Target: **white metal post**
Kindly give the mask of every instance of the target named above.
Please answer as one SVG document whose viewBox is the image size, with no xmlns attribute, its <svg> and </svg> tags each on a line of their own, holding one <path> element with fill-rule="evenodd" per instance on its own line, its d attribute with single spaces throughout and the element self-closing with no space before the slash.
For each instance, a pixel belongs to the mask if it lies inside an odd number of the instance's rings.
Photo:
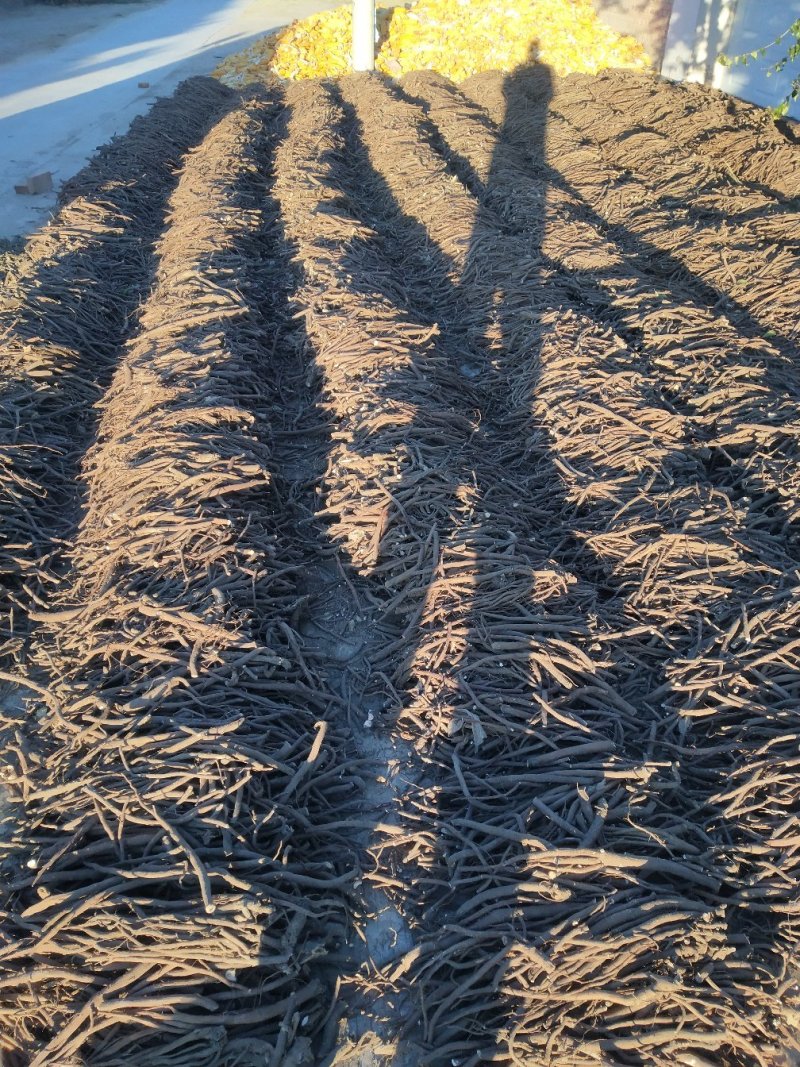
<svg viewBox="0 0 800 1067">
<path fill-rule="evenodd" d="M 353 32 L 352 63 L 354 71 L 370 71 L 374 69 L 375 49 L 375 0 L 353 0 Z"/>
</svg>

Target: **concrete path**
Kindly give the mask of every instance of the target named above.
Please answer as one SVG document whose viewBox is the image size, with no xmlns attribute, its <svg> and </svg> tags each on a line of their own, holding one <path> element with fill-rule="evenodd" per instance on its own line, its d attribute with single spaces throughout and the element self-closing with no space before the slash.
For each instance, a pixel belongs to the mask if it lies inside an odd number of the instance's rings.
<svg viewBox="0 0 800 1067">
<path fill-rule="evenodd" d="M 331 0 L 164 0 L 62 7 L 0 0 L 2 39 L 0 50 L 0 238 L 30 233 L 48 220 L 57 194 L 19 195 L 13 189 L 29 175 L 52 170 L 56 186 L 77 172 L 98 145 L 125 131 L 134 117 L 148 109 L 156 97 L 171 93 L 179 81 L 191 75 L 210 72 L 223 56 L 248 45 L 257 35 L 331 5 Z"/>
</svg>

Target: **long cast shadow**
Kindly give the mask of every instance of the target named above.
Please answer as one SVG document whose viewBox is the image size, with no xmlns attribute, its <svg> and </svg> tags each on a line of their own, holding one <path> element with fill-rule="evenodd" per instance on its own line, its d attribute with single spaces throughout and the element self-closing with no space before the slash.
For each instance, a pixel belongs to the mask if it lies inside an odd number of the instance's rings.
<svg viewBox="0 0 800 1067">
<path fill-rule="evenodd" d="M 658 766 L 660 710 L 645 704 L 633 707 L 608 682 L 609 675 L 623 682 L 636 672 L 636 661 L 586 664 L 570 679 L 568 669 L 531 671 L 538 652 L 553 663 L 548 641 L 530 635 L 566 623 L 569 638 L 601 642 L 625 617 L 625 589 L 571 534 L 574 505 L 562 496 L 559 471 L 541 427 L 532 419 L 543 336 L 552 328 L 553 295 L 570 302 L 541 253 L 542 228 L 527 234 L 525 263 L 508 263 L 508 293 L 500 285 L 481 299 L 479 280 L 498 219 L 492 206 L 479 207 L 460 283 L 453 284 L 454 264 L 439 254 L 423 228 L 402 211 L 390 188 L 369 164 L 365 148 L 352 125 L 351 143 L 360 183 L 342 181 L 351 199 L 374 196 L 383 204 L 374 221 L 389 254 L 414 281 L 384 292 L 449 333 L 450 374 L 436 377 L 441 408 L 463 412 L 465 395 L 480 413 L 479 425 L 445 461 L 454 490 L 469 487 L 467 508 L 455 505 L 436 528 L 438 552 L 425 563 L 431 578 L 405 612 L 414 621 L 431 602 L 438 609 L 409 643 L 396 683 L 413 682 L 418 691 L 405 698 L 417 723 L 448 722 L 454 740 L 434 740 L 429 761 L 439 781 L 405 817 L 433 832 L 432 858 L 416 876 L 424 927 L 440 931 L 428 945 L 418 978 L 432 1064 L 467 1055 L 462 1062 L 481 1063 L 506 1049 L 515 1014 L 501 980 L 509 965 L 509 937 L 539 953 L 547 941 L 542 925 L 594 920 L 611 899 L 625 903 L 625 929 L 647 924 L 656 908 L 682 907 L 687 921 L 721 902 L 720 881 L 702 860 L 710 842 L 696 822 L 712 808 L 713 782 L 696 785 L 688 812 L 676 786 Z M 523 842 L 534 836 L 547 849 L 585 850 L 614 840 L 615 827 L 626 856 L 642 875 L 639 889 L 623 888 L 631 879 L 620 870 L 585 879 L 581 906 L 532 889 L 526 876 L 533 861 Z M 532 796 L 531 787 L 559 777 L 555 761 L 584 758 L 576 799 L 564 807 L 564 789 Z M 651 764 L 671 800 L 651 810 L 656 787 L 627 798 L 618 782 Z M 409 515 L 415 479 L 393 489 L 393 496 L 406 502 L 388 518 L 388 527 L 423 526 L 431 517 Z M 436 633 L 446 622 L 458 638 L 447 647 L 450 668 L 443 680 L 427 665 L 437 657 Z M 576 1029 L 612 1048 L 615 1044 L 597 1013 L 572 1020 Z M 524 79 L 507 78 L 508 122 L 517 108 L 531 109 Z M 412 452 L 430 435 L 425 411 L 405 431 Z M 455 601 L 442 594 L 440 575 L 461 567 L 462 584 Z M 540 91 L 534 105 L 541 117 L 542 155 L 547 111 L 547 76 L 540 71 Z M 510 299 L 521 267 L 531 296 L 529 308 Z M 484 187 L 483 205 L 503 182 L 493 166 Z M 497 589 L 499 544 L 513 564 Z M 636 829 L 635 805 L 650 807 L 651 826 Z M 620 1063 L 646 1062 L 633 1048 L 619 1048 Z M 378 561 L 398 551 L 396 535 L 383 541 Z M 511 632 L 524 639 L 504 645 L 505 665 L 494 646 Z M 602 694 L 612 707 L 597 704 L 598 674 L 606 678 Z M 671 825 L 693 836 L 663 841 Z M 584 619 L 595 612 L 603 621 L 588 632 Z M 467 915 L 479 934 L 463 939 Z M 500 667 L 487 680 L 486 663 L 491 660 Z M 428 362 L 419 364 L 419 376 L 432 373 Z M 472 602 L 464 616 L 458 595 Z M 475 944 L 480 944 L 481 966 L 475 966 Z M 445 982 L 436 967 L 452 967 Z M 701 859 L 686 861 L 682 848 Z M 425 251 L 409 257 L 409 245 Z"/>
<path fill-rule="evenodd" d="M 472 433 L 439 459 L 447 469 L 441 480 L 451 485 L 450 511 L 438 516 L 436 534 L 441 551 L 424 562 L 431 577 L 404 609 L 413 622 L 436 586 L 440 570 L 467 562 L 459 593 L 473 602 L 466 614 L 445 595 L 444 612 L 451 611 L 462 634 L 452 675 L 457 681 L 425 696 L 429 707 L 415 709 L 422 720 L 445 713 L 466 738 L 454 752 L 435 750 L 428 764 L 444 766 L 447 778 L 461 758 L 473 774 L 468 741 L 488 732 L 477 746 L 487 764 L 509 758 L 507 727 L 523 736 L 537 728 L 530 723 L 531 679 L 523 662 L 492 676 L 493 692 L 480 675 L 479 662 L 492 654 L 491 639 L 513 634 L 517 640 L 516 659 L 528 657 L 531 631 L 541 631 L 543 618 L 536 603 L 551 600 L 550 611 L 562 606 L 573 637 L 590 638 L 583 616 L 611 594 L 596 563 L 582 551 L 560 522 L 563 505 L 554 489 L 558 482 L 548 463 L 540 432 L 529 424 L 529 397 L 513 397 L 511 422 L 517 451 L 512 461 L 504 451 L 509 442 L 505 423 L 516 369 L 504 360 L 509 335 L 520 360 L 536 365 L 541 305 L 533 307 L 527 324 L 533 341 L 519 351 L 519 321 L 506 322 L 490 293 L 485 303 L 477 302 L 469 286 L 453 287 L 453 264 L 436 252 L 423 227 L 402 213 L 386 183 L 369 166 L 364 148 L 354 133 L 351 147 L 363 193 L 381 203 L 381 218 L 374 218 L 390 259 L 399 260 L 406 276 L 418 279 L 400 294 L 418 315 L 438 316 L 452 361 L 448 375 L 437 374 L 437 401 L 444 410 L 465 411 L 465 394 L 479 415 Z M 460 797 L 446 796 L 438 816 L 429 817 L 439 836 L 431 875 L 421 877 L 418 904 L 428 924 L 458 907 L 467 892 L 499 890 L 507 896 L 515 894 L 517 861 L 506 855 L 501 886 L 483 872 L 441 892 L 448 882 L 449 858 L 464 842 L 451 840 L 452 828 L 465 820 Z M 484 244 L 498 224 L 493 210 L 478 208 L 473 243 L 463 273 L 480 275 Z M 410 638 L 394 682 L 399 686 L 419 677 L 429 650 L 424 635 Z M 420 531 L 431 517 L 412 513 L 416 473 L 407 486 L 394 486 L 393 497 L 406 503 L 387 520 L 392 529 L 411 523 Z M 430 411 L 420 411 L 405 431 L 411 450 L 430 457 Z M 580 614 L 563 596 L 578 561 L 592 577 L 579 585 Z M 485 1043 L 487 1011 L 499 1028 L 505 1008 L 497 999 L 471 1015 Z M 508 567 L 500 582 L 511 581 L 477 608 L 476 591 L 495 581 L 504 554 Z M 540 270 L 536 238 L 527 243 L 527 282 L 535 291 Z M 437 1031 L 435 1062 L 464 1050 L 463 1045 Z M 395 535 L 381 546 L 379 560 L 398 551 Z M 459 508 L 457 494 L 468 486 L 468 508 Z M 343 267 L 349 277 L 364 263 L 357 260 Z M 419 377 L 432 373 L 428 361 L 418 366 Z M 360 191 L 351 182 L 348 194 L 357 201 Z M 495 957 L 503 935 L 492 935 Z M 541 501 L 540 484 L 548 485 L 548 500 Z M 567 567 L 553 562 L 552 556 L 567 557 Z M 399 293 L 394 287 L 384 294 L 396 302 Z M 408 256 L 408 245 L 418 250 L 418 257 Z M 404 237 L 392 231 L 391 216 Z M 369 279 L 372 287 L 380 276 L 376 271 Z M 599 750 L 610 747 L 600 740 Z"/>
<path fill-rule="evenodd" d="M 49 815 L 29 810 L 24 847 L 48 858 L 40 870 L 25 866 L 19 839 L 5 851 L 3 872 L 14 897 L 3 917 L 4 1014 L 14 1014 L 14 983 L 48 982 L 47 968 L 26 970 L 33 956 L 46 960 L 49 949 L 68 958 L 77 996 L 42 994 L 48 1008 L 23 1032 L 0 1036 L 0 1061 L 15 1067 L 57 1056 L 67 1041 L 81 1061 L 106 1067 L 233 1062 L 280 1063 L 290 1047 L 298 1062 L 308 1062 L 311 1030 L 325 1011 L 318 959 L 344 938 L 352 870 L 342 815 L 356 789 L 340 758 L 336 700 L 305 667 L 294 626 L 305 559 L 296 541 L 295 512 L 273 482 L 272 445 L 281 428 L 278 345 L 292 330 L 297 346 L 304 343 L 289 310 L 288 252 L 262 159 L 285 140 L 287 114 L 275 94 L 250 108 L 251 145 L 232 137 L 223 147 L 248 153 L 235 181 L 197 227 L 207 244 L 195 245 L 184 201 L 175 207 L 186 247 L 176 250 L 174 240 L 108 398 L 118 417 L 104 420 L 91 457 L 107 477 L 96 478 L 58 604 L 68 606 L 63 627 L 55 614 L 36 642 L 37 661 L 67 717 L 41 726 L 49 758 L 32 771 L 18 748 L 17 784 L 29 773 L 54 804 Z M 20 914 L 43 896 L 59 910 L 58 885 L 67 889 L 55 941 L 42 945 L 42 928 Z M 206 887 L 185 876 L 161 829 L 180 824 L 182 846 L 207 867 Z M 189 737 L 193 794 L 162 788 L 178 770 Z M 103 1015 L 102 996 L 111 989 L 140 1005 L 113 1018 Z M 121 796 L 127 813 L 114 837 L 91 797 L 110 813 Z M 132 809 L 157 822 L 157 835 L 132 831 Z M 71 749 L 68 727 L 95 737 L 88 750 Z M 181 250 L 193 269 L 182 282 L 163 272 L 181 265 Z M 213 918 L 232 908 L 215 948 Z M 209 802 L 207 771 L 218 778 L 218 803 Z M 130 740 L 143 759 L 114 756 Z M 232 793 L 233 757 L 246 771 Z M 163 937 L 172 947 L 159 964 L 157 946 Z M 116 484 L 120 511 L 107 513 Z M 159 306 L 171 333 L 163 337 Z M 86 953 L 86 928 L 95 930 Z"/>
<path fill-rule="evenodd" d="M 729 895 L 748 894 L 730 864 L 729 835 L 733 832 L 723 825 L 720 800 L 716 794 L 724 785 L 726 777 L 725 767 L 732 768 L 738 764 L 735 749 L 723 725 L 708 731 L 696 731 L 701 749 L 708 745 L 711 758 L 722 750 L 727 755 L 711 775 L 706 764 L 702 769 L 689 767 L 684 772 L 687 797 L 684 801 L 672 782 L 672 797 L 667 807 L 674 807 L 677 818 L 672 825 L 664 810 L 653 812 L 640 833 L 620 832 L 620 827 L 626 820 L 636 825 L 634 800 L 620 809 L 617 800 L 615 816 L 619 821 L 618 826 L 606 813 L 597 840 L 611 848 L 615 839 L 624 842 L 626 854 L 637 854 L 645 860 L 642 890 L 643 903 L 640 918 L 644 921 L 649 910 L 652 914 L 653 897 L 660 898 L 676 907 L 691 905 L 704 898 L 708 907 L 719 906 Z M 735 989 L 737 974 L 747 973 L 750 968 L 767 973 L 772 969 L 771 984 L 781 980 L 781 947 L 773 942 L 777 932 L 775 919 L 782 913 L 779 905 L 771 924 L 756 933 L 754 923 L 744 923 L 748 936 L 742 937 L 742 920 L 735 907 L 729 908 L 723 923 L 723 935 L 729 947 L 730 962 L 716 965 L 714 981 L 729 1001 L 729 1009 L 736 1010 L 738 995 Z M 607 732 L 602 721 L 590 713 L 584 717 L 599 734 L 615 740 L 620 755 L 635 762 L 660 754 L 662 758 L 671 756 L 670 750 L 686 740 L 686 722 L 676 722 L 669 713 L 662 713 L 658 707 L 647 703 L 641 690 L 633 689 L 637 696 L 638 721 L 621 718 L 622 733 Z M 530 96 L 530 78 L 525 75 L 516 80 L 512 75 L 506 82 L 504 90 L 507 98 L 506 122 L 513 125 L 517 108 L 529 109 L 533 99 L 537 108 L 542 98 L 541 74 L 535 98 Z M 757 564 L 777 562 L 781 558 L 753 527 L 748 525 L 743 532 L 744 540 Z M 507 340 L 507 351 L 513 350 L 514 339 L 519 330 L 519 318 L 507 299 L 499 303 L 502 336 Z M 620 661 L 612 665 L 610 673 L 615 686 L 624 684 L 626 674 L 630 677 L 634 665 L 624 663 L 624 656 L 637 652 L 633 644 L 615 653 L 612 645 L 610 655 Z M 682 860 L 680 830 L 689 828 L 690 842 L 684 837 L 683 843 L 689 850 L 700 849 L 699 870 L 692 871 L 687 864 L 683 872 L 674 863 L 676 855 Z M 477 792 L 485 772 L 484 758 L 474 760 L 472 778 L 467 772 L 462 753 L 462 775 L 470 790 Z M 479 647 L 487 632 L 485 621 L 473 608 L 474 620 L 468 645 Z M 494 187 L 502 188 L 503 177 L 499 160 L 497 168 L 493 165 L 484 190 L 484 202 L 490 202 Z M 565 562 L 582 577 L 596 581 L 597 567 L 587 572 L 580 559 Z M 599 1019 L 594 1027 L 584 1018 L 575 1019 L 576 1028 L 602 1036 L 603 1025 Z M 627 1062 L 638 1062 L 641 1054 L 623 1044 L 617 1052 Z M 730 618 L 723 601 L 711 613 L 720 627 Z M 538 373 L 528 374 L 531 404 L 541 388 Z M 755 592 L 745 576 L 737 581 L 738 595 L 746 598 Z M 458 789 L 453 781 L 452 794 L 455 798 L 454 804 L 463 806 L 463 796 L 470 797 L 461 780 Z M 455 806 L 441 822 L 445 835 L 458 819 Z M 698 827 L 693 835 L 691 822 L 708 822 L 709 828 L 713 827 L 711 840 L 706 837 Z M 438 1009 L 440 1021 L 452 1016 L 453 1000 Z M 625 610 L 625 588 L 617 585 L 617 609 Z M 539 284 L 546 287 L 549 282 L 546 260 L 539 277 Z M 440 868 L 453 876 L 452 852 Z M 656 658 L 651 668 L 658 675 L 663 668 L 663 656 Z M 568 517 L 573 505 L 562 499 L 561 507 L 567 506 L 567 523 L 575 523 L 577 519 Z M 526 829 L 536 826 L 536 818 L 531 819 L 529 812 L 526 818 Z M 614 612 L 609 612 L 610 605 L 600 605 L 601 613 L 607 613 L 610 622 Z M 666 789 L 669 797 L 670 784 L 662 773 L 661 789 Z M 649 795 L 651 801 L 657 790 L 644 790 L 639 802 Z M 653 744 L 653 731 L 664 732 L 663 745 L 660 738 Z M 514 756 L 510 751 L 503 754 L 508 766 L 513 764 Z M 554 468 L 551 472 L 553 486 L 558 485 L 558 471 Z M 613 1037 L 606 1034 L 604 1039 L 608 1048 L 614 1047 Z M 521 930 L 519 902 L 517 898 L 517 933 Z M 475 1015 L 469 1010 L 464 1017 L 472 1026 Z M 697 1050 L 703 1047 L 703 1038 L 696 1035 Z M 448 1054 L 455 1049 L 437 1050 L 437 1056 Z M 503 311 L 510 308 L 512 314 L 503 322 Z M 607 799 L 613 812 L 615 801 L 612 794 Z M 465 686 L 468 694 L 474 697 L 475 687 Z M 675 834 L 675 843 L 669 844 L 669 830 Z M 471 905 L 462 908 L 462 918 L 469 913 Z M 506 931 L 509 937 L 515 926 L 511 921 Z M 525 857 L 521 854 L 519 858 L 520 866 L 525 869 Z M 709 533 L 709 544 L 713 545 L 715 538 L 713 531 Z M 555 462 L 559 459 L 557 449 L 551 453 Z M 456 671 L 463 679 L 463 667 L 459 666 Z M 489 1052 L 485 1047 L 478 1055 L 486 1056 Z M 538 156 L 535 145 L 531 154 L 534 159 Z M 702 870 L 708 871 L 713 877 L 704 877 Z M 678 946 L 673 942 L 672 948 L 678 956 Z M 609 362 L 613 367 L 613 354 L 609 352 Z M 480 551 L 476 548 L 476 557 L 480 563 Z M 595 811 L 600 806 L 593 797 Z M 693 651 L 693 642 L 688 641 L 689 649 Z M 613 777 L 608 782 L 610 795 Z M 535 119 L 527 128 L 536 127 Z M 517 819 L 524 814 L 518 808 Z M 534 283 L 532 301 L 536 300 Z M 560 707 L 571 707 L 569 701 Z M 480 255 L 476 242 L 476 258 Z M 487 322 L 491 322 L 491 316 L 487 312 Z M 673 863 L 671 871 L 665 864 Z M 609 460 L 609 472 L 614 470 Z M 685 641 L 678 648 L 687 647 Z M 722 1048 L 725 1039 L 719 1039 Z M 556 511 L 560 505 L 554 501 Z M 533 365 L 537 356 L 533 353 Z M 535 433 L 535 425 L 529 431 Z M 494 679 L 495 690 L 499 687 Z M 467 704 L 462 694 L 461 701 Z"/>
<path fill-rule="evenodd" d="M 209 128 L 239 101 L 237 94 L 208 79 L 191 79 L 171 99 L 158 102 L 146 116 L 136 119 L 129 132 L 106 147 L 63 188 L 60 211 L 45 232 L 35 235 L 6 284 L 2 312 L 0 439 L 3 448 L 2 527 L 0 534 L 0 642 L 5 661 L 22 654 L 28 637 L 28 613 L 44 607 L 52 585 L 63 570 L 62 549 L 77 526 L 82 503 L 81 464 L 98 422 L 97 403 L 110 380 L 123 345 L 134 329 L 138 310 L 154 279 L 156 244 L 168 219 L 169 201 L 184 155 L 202 140 Z"/>
<path fill-rule="evenodd" d="M 390 448 L 403 448 L 407 463 L 393 484 L 372 557 L 352 565 L 321 517 L 309 526 L 308 560 L 337 552 L 352 584 L 387 616 L 372 653 L 389 679 L 383 725 L 419 742 L 424 765 L 401 799 L 403 826 L 412 839 L 398 905 L 421 932 L 414 972 L 425 1052 L 406 1042 L 411 1062 L 478 1064 L 516 1055 L 523 1062 L 545 1062 L 551 1024 L 618 1063 L 646 1064 L 650 1053 L 615 1040 L 615 1025 L 640 1038 L 651 1017 L 623 1018 L 627 1004 L 612 1000 L 599 1009 L 593 993 L 625 984 L 636 964 L 645 969 L 634 990 L 646 998 L 651 979 L 668 979 L 653 953 L 624 962 L 628 934 L 677 951 L 676 940 L 657 939 L 658 920 L 671 909 L 684 916 L 677 935 L 703 960 L 700 918 L 732 893 L 709 870 L 717 841 L 691 825 L 714 811 L 718 777 L 701 768 L 686 801 L 670 776 L 675 735 L 656 736 L 666 717 L 645 700 L 665 662 L 661 648 L 638 680 L 636 655 L 648 657 L 647 640 L 614 636 L 628 626 L 629 586 L 582 539 L 580 510 L 564 488 L 564 460 L 538 399 L 554 356 L 580 355 L 582 339 L 569 325 L 578 316 L 590 335 L 603 318 L 584 312 L 543 250 L 545 215 L 507 227 L 497 210 L 509 175 L 499 153 L 483 181 L 454 159 L 432 125 L 420 124 L 429 141 L 479 196 L 468 234 L 455 227 L 452 255 L 437 246 L 423 223 L 410 216 L 371 160 L 350 89 L 335 95 L 348 120 L 350 157 L 334 159 L 341 191 L 378 236 L 341 248 L 340 282 L 402 308 L 424 337 L 439 329 L 432 347 L 421 343 L 402 372 L 384 386 L 382 424 L 353 443 L 353 455 L 376 467 Z M 261 880 L 297 904 L 296 887 L 325 877 L 321 855 L 334 857 L 352 805 L 355 780 L 340 775 L 338 743 L 329 743 L 313 776 L 292 786 L 281 776 L 266 781 L 258 803 L 275 808 L 270 826 L 241 831 L 246 847 L 233 873 Z M 244 405 L 256 414 L 265 439 L 282 440 L 277 499 L 247 498 L 254 516 L 264 517 L 273 506 L 281 543 L 291 534 L 291 513 L 310 514 L 313 486 L 332 455 L 337 421 L 284 411 L 285 425 L 267 429 L 293 392 L 280 356 L 293 311 L 284 277 L 254 325 L 246 315 L 239 342 L 246 347 L 259 329 L 271 391 L 269 399 L 253 377 Z M 302 998 L 284 1004 L 257 971 L 238 975 L 249 999 L 261 996 L 261 1020 L 231 1053 L 268 1055 L 276 1064 L 292 1042 L 297 1056 L 311 1048 L 301 1029 L 304 1012 L 320 1020 L 313 974 L 325 952 L 338 977 L 352 977 L 353 960 L 336 960 L 343 929 L 345 871 L 306 934 L 294 980 Z M 281 692 L 309 700 L 303 715 L 339 718 L 347 701 L 320 691 L 317 680 L 265 678 L 247 680 L 244 707 L 276 725 L 262 746 L 277 745 L 296 709 L 281 700 Z M 214 1018 L 197 1014 L 198 1037 L 179 1037 L 169 1016 L 150 1036 L 153 1058 L 209 1055 Z M 520 74 L 506 78 L 507 127 L 520 109 L 535 110 L 533 156 L 544 154 L 550 74 L 539 68 L 540 92 L 532 105 Z M 579 962 L 570 939 L 604 942 L 622 970 L 599 957 L 595 974 L 559 988 L 558 967 Z M 303 617 L 299 556 L 276 580 L 281 619 Z M 198 706 L 216 693 L 219 682 L 201 672 L 192 701 L 177 696 L 160 709 L 196 726 Z M 140 577 L 157 608 L 189 603 L 179 581 L 164 581 L 157 569 Z M 273 231 L 263 248 L 264 284 L 290 270 L 282 232 Z M 301 664 L 296 638 L 264 616 L 257 640 Z M 320 438 L 311 462 L 291 470 L 293 444 L 312 432 Z M 281 918 L 264 932 L 263 951 L 277 953 L 291 931 Z M 288 377 L 300 381 L 308 338 L 300 326 L 293 335 L 299 356 Z M 279 855 L 288 841 L 296 848 L 293 863 L 263 867 L 264 851 Z M 224 997 L 234 1013 L 246 994 L 228 977 Z M 609 336 L 608 366 L 623 373 L 629 365 Z M 135 1036 L 127 1031 L 107 1051 L 115 1065 Z M 220 654 L 222 676 L 239 670 L 236 650 Z M 220 613 L 208 600 L 205 577 L 192 608 Z M 281 209 L 268 192 L 263 214 L 271 221 Z M 734 977 L 742 943 L 731 938 Z M 220 693 L 225 724 L 231 696 Z M 614 475 L 620 458 L 608 456 L 607 470 Z M 246 522 L 239 536 L 258 540 Z M 337 860 L 347 867 L 347 844 Z"/>
</svg>

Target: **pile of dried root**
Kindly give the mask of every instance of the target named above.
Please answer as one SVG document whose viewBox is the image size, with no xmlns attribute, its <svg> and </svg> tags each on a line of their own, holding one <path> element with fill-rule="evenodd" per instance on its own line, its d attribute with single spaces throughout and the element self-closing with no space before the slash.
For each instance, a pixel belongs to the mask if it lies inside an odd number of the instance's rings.
<svg viewBox="0 0 800 1067">
<path fill-rule="evenodd" d="M 30 1065 L 117 1064 L 131 1056 L 137 1064 L 282 1063 L 290 1043 L 297 1063 L 324 1011 L 314 964 L 345 931 L 348 852 L 340 842 L 341 808 L 353 788 L 332 755 L 337 740 L 322 716 L 331 700 L 304 677 L 293 652 L 292 610 L 297 561 L 279 545 L 263 411 L 262 326 L 255 308 L 258 288 L 270 280 L 256 270 L 264 220 L 260 163 L 280 125 L 280 107 L 268 100 L 250 100 L 219 122 L 187 163 L 170 204 L 170 225 L 159 245 L 156 282 L 103 403 L 97 438 L 86 459 L 87 502 L 64 590 L 56 604 L 30 617 L 41 624 L 32 654 L 51 680 L 39 727 L 45 750 L 12 745 L 17 768 L 13 788 L 27 806 L 31 821 L 4 849 L 16 905 L 4 918 L 0 956 L 0 1048 L 34 1050 Z"/>
<path fill-rule="evenodd" d="M 413 1063 L 774 1067 L 798 1053 L 800 593 L 797 212 L 799 157 L 753 110 L 632 73 L 560 80 L 541 67 L 453 83 L 429 71 L 397 83 L 371 76 L 303 82 L 248 98 L 209 95 L 215 126 L 187 161 L 166 209 L 164 237 L 138 257 L 138 218 L 152 242 L 170 168 L 94 192 L 91 171 L 77 204 L 110 205 L 105 228 L 73 234 L 63 209 L 52 276 L 37 258 L 7 324 L 8 349 L 21 366 L 42 359 L 44 377 L 8 378 L 30 425 L 4 424 L 4 435 L 31 434 L 15 452 L 5 509 L 22 548 L 9 550 L 10 593 L 29 626 L 29 723 L 4 710 L 5 767 L 18 828 L 1 847 L 7 892 L 0 920 L 0 1049 L 26 1066 L 271 1067 L 329 1062 L 347 986 L 358 980 L 367 1002 L 406 1004 L 399 1050 Z M 309 580 L 331 557 L 377 621 L 358 669 L 386 701 L 369 728 L 348 729 L 365 705 L 303 623 Z M 416 942 L 382 964 L 349 950 L 368 885 L 382 887 Z M 416 753 L 385 817 L 354 816 L 381 749 Z M 70 316 L 53 315 L 62 349 L 34 332 L 64 287 Z M 132 280 L 118 307 L 105 272 L 118 254 Z M 79 300 L 63 249 L 77 241 L 74 269 L 97 300 Z M 303 396 L 286 396 L 297 369 L 306 377 Z"/>
</svg>

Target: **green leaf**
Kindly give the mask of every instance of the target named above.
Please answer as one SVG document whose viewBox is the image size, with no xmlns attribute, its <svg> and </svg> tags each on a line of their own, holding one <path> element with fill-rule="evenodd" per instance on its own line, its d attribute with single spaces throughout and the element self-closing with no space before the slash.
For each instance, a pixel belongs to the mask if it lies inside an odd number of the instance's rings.
<svg viewBox="0 0 800 1067">
<path fill-rule="evenodd" d="M 766 66 L 765 72 L 768 77 L 783 72 L 790 63 L 794 65 L 800 56 L 800 18 L 794 20 L 786 30 L 775 39 L 773 43 L 733 57 L 722 52 L 716 60 L 723 66 L 741 65 L 746 67 L 753 59 L 763 59 L 767 54 L 769 48 L 780 44 L 790 38 L 785 54 Z M 789 95 L 770 111 L 775 118 L 785 115 L 788 110 L 790 100 L 797 99 L 800 94 L 800 74 L 793 80 Z"/>
</svg>

